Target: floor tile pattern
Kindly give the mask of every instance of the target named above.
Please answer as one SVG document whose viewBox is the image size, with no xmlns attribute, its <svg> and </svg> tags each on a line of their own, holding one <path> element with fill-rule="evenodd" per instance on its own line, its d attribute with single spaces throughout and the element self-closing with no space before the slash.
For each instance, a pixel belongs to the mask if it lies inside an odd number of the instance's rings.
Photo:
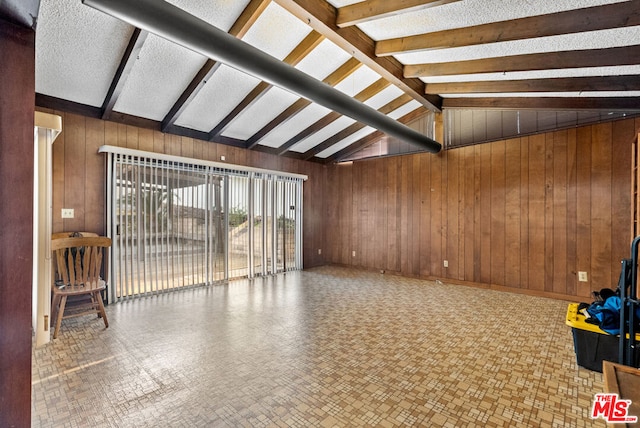
<svg viewBox="0 0 640 428">
<path fill-rule="evenodd" d="M 376 427 L 605 427 L 603 420 L 591 420 L 588 415 L 594 393 L 602 391 L 602 375 L 576 366 L 570 328 L 563 323 L 568 302 L 334 267 L 321 268 L 152 296 L 107 306 L 110 328 L 97 319 L 79 318 L 64 320 L 58 340 L 33 351 L 33 427 Z"/>
</svg>

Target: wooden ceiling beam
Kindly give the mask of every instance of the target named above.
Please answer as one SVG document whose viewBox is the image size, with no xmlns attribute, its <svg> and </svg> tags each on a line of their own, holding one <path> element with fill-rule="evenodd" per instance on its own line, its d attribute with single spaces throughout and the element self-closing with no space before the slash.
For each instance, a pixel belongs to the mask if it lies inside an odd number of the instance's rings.
<svg viewBox="0 0 640 428">
<path fill-rule="evenodd" d="M 439 83 L 430 83 L 426 85 L 426 92 L 434 94 L 493 93 L 551 92 L 575 92 L 608 91 L 640 91 L 640 75 L 623 75 L 621 76 L 606 76 L 584 77 L 539 79 L 500 81 L 461 82 Z"/>
<path fill-rule="evenodd" d="M 92 118 L 99 119 L 103 118 L 101 108 L 78 103 L 42 94 L 36 92 L 35 103 L 37 107 L 66 112 Z M 161 122 L 150 119 L 140 117 L 118 112 L 113 112 L 108 121 L 126 125 L 148 129 L 162 132 L 161 127 Z M 208 133 L 174 125 L 169 127 L 166 133 L 181 136 L 198 139 L 206 141 L 208 137 Z M 221 137 L 212 142 L 243 148 L 244 148 L 244 141 L 238 139 L 226 137 Z"/>
<path fill-rule="evenodd" d="M 189 84 L 169 111 L 162 120 L 162 130 L 165 131 L 176 123 L 175 122 L 197 95 L 221 65 L 219 62 L 209 59 L 206 62 Z M 255 23 L 259 17 L 269 4 L 271 0 L 252 0 L 242 12 L 229 31 L 229 34 L 241 39 Z"/>
<path fill-rule="evenodd" d="M 290 139 L 278 148 L 277 154 L 281 155 L 288 151 L 293 145 L 315 133 L 327 126 L 342 116 L 341 114 L 335 112 L 331 112 L 326 115 Z M 391 84 L 385 79 L 381 78 L 354 96 L 356 100 L 363 102 L 380 92 L 389 86 Z"/>
<path fill-rule="evenodd" d="M 355 26 L 339 29 L 336 24 L 337 16 L 337 10 L 329 2 L 313 0 L 273 0 L 278 4 L 322 34 L 327 38 L 344 50 L 398 87 L 427 108 L 439 112 L 442 100 L 438 95 L 425 95 L 424 84 L 420 79 L 403 78 L 403 65 L 393 57 L 379 58 L 375 56 L 375 42 L 362 31 Z"/>
<path fill-rule="evenodd" d="M 302 157 L 304 160 L 308 160 L 314 157 L 315 155 L 336 144 L 358 131 L 366 127 L 366 125 L 360 122 L 356 122 L 330 137 L 321 143 L 306 151 Z M 378 109 L 379 112 L 386 115 L 399 108 L 411 101 L 413 99 L 407 94 L 403 94 L 385 105 Z"/>
<path fill-rule="evenodd" d="M 247 140 L 246 149 L 252 149 L 269 133 L 278 126 L 291 118 L 303 109 L 313 103 L 305 98 L 300 98 Z M 323 80 L 323 82 L 330 86 L 335 86 L 355 72 L 362 64 L 354 58 L 350 58 L 345 63 Z"/>
<path fill-rule="evenodd" d="M 634 65 L 640 64 L 640 45 L 598 49 L 551 52 L 481 59 L 464 61 L 407 65 L 403 68 L 405 77 L 422 77 L 485 73 L 504 73 L 520 71 L 527 71 L 570 68 L 579 68 Z"/>
<path fill-rule="evenodd" d="M 494 98 L 445 98 L 443 101 L 443 108 L 460 109 L 505 110 L 550 110 L 554 111 L 567 110 L 577 110 L 596 111 L 600 110 L 615 111 L 640 111 L 640 97 L 496 97 Z"/>
<path fill-rule="evenodd" d="M 380 131 L 375 131 L 341 150 L 326 158 L 320 161 L 324 164 L 328 164 L 341 161 L 344 158 L 374 143 L 386 135 Z M 426 112 L 424 108 L 420 107 L 398 119 L 398 121 L 404 124 L 407 124 L 424 116 Z"/>
<path fill-rule="evenodd" d="M 265 82 L 260 82 L 237 106 L 210 131 L 210 140 L 218 138 L 237 116 L 260 99 L 273 85 Z M 283 61 L 288 64 L 294 66 L 297 64 L 325 39 L 321 34 L 315 31 L 311 31 Z"/>
<path fill-rule="evenodd" d="M 336 25 L 341 28 L 405 13 L 413 12 L 445 4 L 455 2 L 461 0 L 404 0 L 400 1 L 378 0 L 368 0 L 347 6 L 338 9 L 337 14 Z"/>
<path fill-rule="evenodd" d="M 123 89 L 139 53 L 147 38 L 148 32 L 135 27 L 134 30 L 112 81 L 106 95 L 101 108 L 101 119 L 108 120 L 113 112 L 113 109 Z"/>
<path fill-rule="evenodd" d="M 634 26 L 640 25 L 640 0 L 634 0 L 617 3 L 511 20 L 411 36 L 378 41 L 376 45 L 375 54 L 382 57 L 403 53 L 434 49 L 451 48 L 525 39 Z"/>
</svg>

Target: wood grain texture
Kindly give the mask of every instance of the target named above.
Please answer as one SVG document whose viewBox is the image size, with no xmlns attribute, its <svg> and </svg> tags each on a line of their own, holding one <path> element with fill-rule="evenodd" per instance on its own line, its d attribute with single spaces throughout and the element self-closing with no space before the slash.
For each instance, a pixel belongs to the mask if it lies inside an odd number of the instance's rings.
<svg viewBox="0 0 640 428">
<path fill-rule="evenodd" d="M 611 281 L 612 270 L 611 261 L 611 232 L 612 218 L 611 214 L 612 200 L 611 192 L 612 156 L 612 146 L 606 142 L 611 140 L 612 130 L 610 122 L 592 126 L 592 158 L 591 171 L 592 177 L 591 194 L 592 198 L 591 211 L 592 221 L 591 226 L 591 282 L 597 289 L 612 286 Z M 631 171 L 627 169 L 627 176 Z"/>
<path fill-rule="evenodd" d="M 100 183 L 105 172 L 98 165 L 104 158 L 93 152 L 100 141 L 123 144 L 127 148 L 152 147 L 155 152 L 183 155 L 218 161 L 225 154 L 227 162 L 308 174 L 310 178 L 304 187 L 304 262 L 306 267 L 334 263 L 428 278 L 441 278 L 493 287 L 508 287 L 539 295 L 571 297 L 582 300 L 593 291 L 610 285 L 619 273 L 619 261 L 627 256 L 630 240 L 629 178 L 628 153 L 640 121 L 632 119 L 456 149 L 438 155 L 418 154 L 328 166 L 171 135 L 82 117 L 66 113 L 63 118 L 66 127 L 54 146 L 54 210 L 76 203 L 83 218 L 70 226 L 54 216 L 54 232 L 68 228 L 101 228 L 100 190 L 87 182 Z M 577 282 L 577 271 L 588 271 L 589 282 Z M 450 267 L 442 268 L 446 256 Z"/>
<path fill-rule="evenodd" d="M 505 235 L 506 195 L 506 177 L 505 173 L 506 169 L 505 141 L 500 141 L 490 145 L 491 149 L 491 179 L 490 183 L 491 191 L 491 197 L 490 201 L 491 211 L 491 236 L 490 240 L 491 250 L 491 283 L 500 284 L 505 284 L 505 276 L 506 272 L 505 255 L 506 235 Z"/>
<path fill-rule="evenodd" d="M 520 288 L 521 268 L 520 262 L 521 230 L 520 226 L 521 220 L 521 150 L 520 139 L 506 140 L 505 147 L 505 181 L 504 206 L 505 210 L 504 215 L 505 260 L 504 285 Z"/>
<path fill-rule="evenodd" d="M 529 240 L 528 244 L 529 270 L 528 274 L 529 278 L 528 288 L 536 290 L 544 290 L 545 272 L 545 154 L 546 146 L 545 135 L 538 135 L 529 137 L 529 182 L 528 180 L 529 204 L 528 218 L 529 226 Z"/>
<path fill-rule="evenodd" d="M 583 301 L 589 298 L 591 291 L 614 286 L 619 272 L 621 259 L 628 256 L 630 241 L 630 147 L 640 125 L 640 120 L 629 119 L 450 150 L 438 155 L 420 154 L 354 162 L 350 165 L 332 165 L 327 167 L 327 205 L 334 213 L 342 206 L 349 206 L 353 211 L 328 232 L 328 239 L 350 237 L 346 246 L 331 245 L 325 261 L 376 270 L 383 269 L 403 275 L 446 280 L 495 288 L 519 290 L 524 293 Z M 588 282 L 577 282 L 578 271 L 588 272 Z M 355 247 L 363 257 L 350 257 Z M 448 260 L 449 268 L 443 268 L 443 260 Z"/>
<path fill-rule="evenodd" d="M 591 201 L 592 197 L 591 186 L 591 162 L 592 154 L 591 150 L 592 136 L 590 127 L 577 128 L 577 145 L 576 152 L 577 174 L 577 208 L 577 216 L 576 225 L 577 231 L 576 244 L 577 250 L 576 273 L 580 271 L 588 271 L 591 266 L 591 227 L 592 223 L 591 210 Z M 590 295 L 589 282 L 578 282 L 576 295 L 585 297 Z"/>
<path fill-rule="evenodd" d="M 2 57 L 0 64 L 0 146 L 0 210 L 3 224 L 0 232 L 0 322 L 0 427 L 25 427 L 31 424 L 31 362 L 32 328 L 31 309 L 32 305 L 33 207 L 34 137 L 35 61 L 35 32 L 30 29 L 19 27 L 5 20 L 0 15 L 0 50 Z"/>
<path fill-rule="evenodd" d="M 567 248 L 567 268 L 577 266 L 577 207 L 578 203 L 577 194 L 577 133 L 575 128 L 567 131 L 567 166 L 566 170 L 567 184 L 567 205 L 566 220 L 567 228 L 566 232 Z M 577 295 L 577 284 L 578 276 L 575 268 L 569 268 L 567 272 L 566 294 L 571 295 Z"/>
<path fill-rule="evenodd" d="M 480 228 L 479 232 L 480 244 L 480 274 L 479 281 L 487 284 L 491 283 L 491 191 L 491 145 L 480 145 L 480 198 L 479 202 L 480 206 Z"/>
</svg>

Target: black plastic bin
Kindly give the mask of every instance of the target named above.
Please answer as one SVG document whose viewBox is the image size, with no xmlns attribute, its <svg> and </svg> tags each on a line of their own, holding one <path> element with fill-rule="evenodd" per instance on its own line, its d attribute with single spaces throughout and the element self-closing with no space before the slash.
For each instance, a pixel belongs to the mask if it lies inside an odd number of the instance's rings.
<svg viewBox="0 0 640 428">
<path fill-rule="evenodd" d="M 619 336 L 606 333 L 594 324 L 587 323 L 584 316 L 578 312 L 578 303 L 573 303 L 568 306 L 567 313 L 566 324 L 572 327 L 573 338 L 577 364 L 582 367 L 598 372 L 602 372 L 602 361 L 605 360 L 613 362 L 619 362 Z M 636 341 L 640 343 L 640 335 L 636 335 Z"/>
</svg>

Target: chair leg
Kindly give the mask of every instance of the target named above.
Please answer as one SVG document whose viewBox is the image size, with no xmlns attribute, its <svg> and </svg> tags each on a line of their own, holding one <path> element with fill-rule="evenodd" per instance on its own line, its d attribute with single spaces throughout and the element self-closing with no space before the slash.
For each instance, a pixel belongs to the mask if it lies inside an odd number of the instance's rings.
<svg viewBox="0 0 640 428">
<path fill-rule="evenodd" d="M 105 328 L 108 328 L 109 326 L 103 301 L 100 292 L 98 291 L 95 295 L 95 300 L 97 300 L 97 303 L 99 307 L 99 314 L 103 319 L 105 326 Z"/>
<path fill-rule="evenodd" d="M 102 318 L 102 316 L 100 308 L 97 297 L 95 292 L 92 292 L 90 295 L 92 306 L 96 313 L 98 318 Z"/>
<path fill-rule="evenodd" d="M 56 324 L 53 336 L 54 339 L 57 338 L 58 333 L 60 328 L 67 300 L 67 296 L 62 296 L 61 299 L 60 303 L 60 307 L 58 309 L 57 319 L 56 320 Z"/>
<path fill-rule="evenodd" d="M 52 327 L 54 326 L 57 319 L 59 304 L 60 306 L 60 295 L 56 294 L 54 294 L 51 305 L 50 322 L 50 326 L 48 327 Z"/>
</svg>

